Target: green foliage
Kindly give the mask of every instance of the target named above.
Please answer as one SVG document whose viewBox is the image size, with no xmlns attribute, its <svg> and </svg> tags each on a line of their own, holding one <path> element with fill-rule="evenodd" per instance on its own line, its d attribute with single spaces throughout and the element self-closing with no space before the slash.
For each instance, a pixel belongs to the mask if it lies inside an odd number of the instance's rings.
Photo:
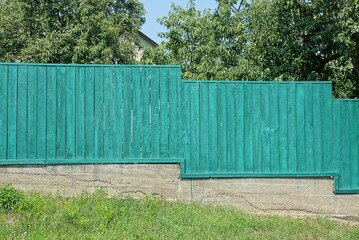
<svg viewBox="0 0 359 240">
<path fill-rule="evenodd" d="M 5 62 L 21 61 L 26 62 L 67 63 L 134 63 L 134 56 L 137 43 L 137 33 L 144 21 L 144 11 L 143 6 L 138 0 L 120 0 L 116 1 L 106 0 L 88 1 L 62 0 L 58 1 L 48 0 L 0 0 L 0 61 Z"/>
<path fill-rule="evenodd" d="M 177 202 L 167 202 L 162 199 L 147 195 L 144 199 L 138 200 L 131 198 L 109 197 L 103 189 L 91 194 L 85 192 L 75 197 L 65 197 L 61 195 L 44 195 L 37 192 L 28 193 L 22 202 L 23 207 L 13 215 L 0 213 L 0 239 L 359 239 L 359 228 L 337 223 L 324 218 L 303 220 L 276 216 L 262 216 L 245 214 L 231 208 L 210 206 Z"/>
<path fill-rule="evenodd" d="M 212 11 L 206 10 L 202 12 L 196 10 L 194 0 L 185 8 L 174 5 L 168 16 L 161 19 L 160 23 L 168 29 L 160 35 L 168 40 L 155 49 L 147 49 L 143 59 L 143 63 L 151 63 L 180 64 L 183 69 L 183 78 L 190 79 L 275 80 L 284 81 L 329 80 L 333 81 L 333 93 L 335 97 L 359 97 L 359 0 L 313 1 L 260 0 L 252 1 L 236 0 L 226 1 L 218 0 L 218 7 Z"/>
<path fill-rule="evenodd" d="M 20 191 L 15 188 L 10 184 L 7 184 L 0 188 L 0 211 L 6 212 L 6 213 L 10 212 L 18 207 L 22 200 L 23 200 L 24 196 L 23 192 Z"/>
</svg>

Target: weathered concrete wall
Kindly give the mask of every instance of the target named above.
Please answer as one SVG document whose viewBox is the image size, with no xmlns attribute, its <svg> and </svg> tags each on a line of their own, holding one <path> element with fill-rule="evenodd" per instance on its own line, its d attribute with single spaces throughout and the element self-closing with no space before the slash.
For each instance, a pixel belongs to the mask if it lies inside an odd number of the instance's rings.
<svg viewBox="0 0 359 240">
<path fill-rule="evenodd" d="M 359 195 L 333 195 L 333 179 L 307 178 L 270 178 L 214 179 L 180 180 L 179 175 L 179 166 L 175 164 L 114 164 L 112 165 L 78 165 L 58 166 L 0 167 L 0 185 L 10 182 L 15 186 L 24 190 L 39 190 L 45 192 L 59 192 L 70 195 L 77 194 L 84 190 L 91 192 L 101 187 L 106 189 L 110 195 L 128 195 L 136 197 L 147 195 L 158 195 L 170 200 L 194 201 L 198 202 L 225 205 L 231 205 L 248 212 L 259 213 L 292 214 L 317 214 L 359 216 Z"/>
</svg>

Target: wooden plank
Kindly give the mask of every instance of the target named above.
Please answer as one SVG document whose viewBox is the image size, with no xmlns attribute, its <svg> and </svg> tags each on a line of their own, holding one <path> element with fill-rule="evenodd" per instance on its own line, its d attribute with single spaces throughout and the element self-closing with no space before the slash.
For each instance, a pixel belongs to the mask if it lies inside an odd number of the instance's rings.
<svg viewBox="0 0 359 240">
<path fill-rule="evenodd" d="M 262 155 L 261 161 L 262 159 L 261 166 L 261 171 L 264 172 L 269 173 L 271 170 L 271 126 L 270 119 L 271 115 L 270 110 L 272 109 L 270 99 L 271 101 L 270 92 L 270 85 L 268 84 L 263 84 L 261 87 L 261 93 L 260 91 L 261 99 L 261 104 L 257 107 L 261 107 L 261 123 L 262 121 L 261 128 L 262 126 L 261 133 L 261 138 L 262 152 L 261 157 Z"/>
<path fill-rule="evenodd" d="M 226 108 L 227 114 L 227 121 L 226 125 L 227 129 L 227 159 L 228 163 L 227 168 L 227 172 L 236 172 L 236 168 L 237 168 L 236 164 L 235 153 L 235 84 L 233 83 L 229 83 L 226 85 L 227 91 L 227 110 Z"/>
<path fill-rule="evenodd" d="M 192 160 L 191 162 L 190 140 L 190 116 L 191 94 L 191 87 L 190 89 L 191 84 L 189 83 L 183 83 L 182 86 L 182 97 L 181 108 L 182 112 L 181 117 L 182 126 L 181 139 L 181 155 L 186 159 L 184 162 L 184 168 L 186 173 L 190 173 L 192 168 L 191 169 Z"/>
<path fill-rule="evenodd" d="M 279 127 L 279 118 L 278 114 L 279 110 L 278 87 L 278 83 L 271 83 L 270 86 L 270 104 L 271 108 L 270 115 L 270 127 L 271 131 L 270 136 L 270 141 L 271 147 L 270 145 L 271 161 L 271 172 L 279 172 L 280 168 L 279 155 L 279 135 L 278 131 Z"/>
<path fill-rule="evenodd" d="M 85 113 L 85 158 L 88 159 L 94 159 L 95 157 L 95 99 L 96 95 L 95 88 L 95 67 L 90 66 L 92 67 L 86 67 L 85 70 L 85 75 L 86 73 L 85 80 L 85 106 L 86 104 Z"/>
<path fill-rule="evenodd" d="M 133 68 L 133 137 L 132 146 L 130 154 L 131 159 L 132 158 L 140 158 L 141 156 L 141 130 L 142 126 L 141 115 L 142 108 L 141 103 L 141 69 L 139 68 Z"/>
<path fill-rule="evenodd" d="M 314 97 L 313 95 L 321 97 L 320 90 L 320 86 L 317 84 L 305 84 L 305 124 L 305 161 L 306 163 L 305 168 L 307 172 L 314 172 L 315 164 L 321 166 L 321 159 L 315 159 L 314 156 L 314 138 L 321 140 L 321 135 L 317 133 L 314 125 L 315 121 L 320 121 L 321 113 L 319 104 L 315 103 L 313 99 Z M 319 128 L 320 130 L 320 125 Z"/>
<path fill-rule="evenodd" d="M 66 128 L 65 123 L 66 107 L 65 109 L 66 97 L 65 86 L 66 88 L 65 68 L 63 67 L 57 67 L 57 74 L 56 72 L 57 80 L 57 98 L 56 102 L 57 108 L 56 107 L 57 112 L 56 114 L 57 118 L 56 123 L 57 121 L 56 142 L 56 158 L 65 158 L 65 132 Z"/>
<path fill-rule="evenodd" d="M 75 134 L 76 138 L 75 140 L 76 144 L 76 156 L 74 156 L 78 159 L 84 159 L 85 157 L 85 94 L 86 88 L 85 90 L 86 72 L 85 74 L 86 68 L 84 67 L 77 67 L 76 69 L 75 90 L 76 88 L 75 96 L 76 110 L 75 108 L 76 132 Z"/>
<path fill-rule="evenodd" d="M 287 99 L 288 99 L 287 89 L 288 85 L 287 84 L 285 85 L 280 85 L 279 88 L 279 142 L 279 150 L 280 168 L 280 172 L 284 172 L 282 173 L 288 172 L 288 147 L 289 149 L 288 140 L 288 116 L 287 111 L 288 107 L 288 103 Z"/>
<path fill-rule="evenodd" d="M 199 134 L 199 114 L 200 116 L 199 109 L 199 82 L 197 83 L 193 83 L 190 85 L 191 89 L 191 94 L 190 92 L 191 97 L 190 112 L 190 151 L 191 171 L 199 171 L 200 167 L 199 150 L 200 141 L 201 141 Z"/>
<path fill-rule="evenodd" d="M 47 139 L 46 135 L 47 129 L 46 120 L 47 116 L 46 111 L 47 111 L 47 107 L 46 103 L 47 83 L 48 76 L 47 75 L 47 67 L 45 66 L 39 66 L 38 69 L 38 73 L 37 96 L 37 149 L 37 158 L 40 159 L 46 159 L 46 149 Z"/>
<path fill-rule="evenodd" d="M 296 87 L 296 122 L 297 154 L 297 171 L 300 172 L 306 172 L 305 145 L 305 138 L 306 140 L 305 131 L 306 128 L 305 123 L 305 85 L 303 84 L 297 84 Z"/>
<path fill-rule="evenodd" d="M 322 137 L 322 105 L 324 100 L 321 93 L 322 85 L 320 84 L 314 84 L 312 91 L 313 93 L 313 102 L 307 103 L 312 105 L 313 122 L 312 120 L 313 127 L 311 130 L 311 135 L 309 136 L 307 132 L 307 138 L 310 137 L 310 141 L 314 148 L 309 148 L 312 154 L 307 154 L 307 160 L 311 164 L 307 167 L 310 167 L 308 171 L 315 172 L 322 172 L 322 164 L 323 160 L 322 151 L 322 141 L 324 140 Z"/>
<path fill-rule="evenodd" d="M 123 157 L 123 105 L 122 99 L 123 95 L 122 90 L 123 92 L 123 67 L 117 66 L 113 69 L 115 70 L 114 75 L 115 79 L 114 80 L 114 134 L 114 159 L 122 159 Z"/>
<path fill-rule="evenodd" d="M 322 112 L 321 117 L 322 115 L 321 123 L 322 121 L 321 127 L 322 143 L 322 147 L 321 151 L 322 155 L 323 171 L 328 172 L 333 171 L 332 166 L 331 144 L 332 138 L 332 131 L 333 131 L 331 122 L 332 116 L 332 107 L 331 109 L 332 99 L 331 97 L 332 93 L 332 86 L 329 84 L 327 84 L 323 86 L 322 91 L 322 102 L 321 106 L 322 106 L 321 110 Z"/>
<path fill-rule="evenodd" d="M 28 120 L 27 125 L 28 123 L 27 130 L 28 128 L 27 151 L 28 149 L 27 157 L 30 159 L 36 159 L 37 157 L 36 151 L 37 149 L 36 144 L 37 146 L 37 90 L 37 81 L 38 79 L 37 74 L 37 70 L 38 70 L 37 66 L 28 66 Z M 61 129 L 64 130 L 65 128 Z"/>
<path fill-rule="evenodd" d="M 56 156 L 56 146 L 57 118 L 56 114 L 57 110 L 56 99 L 57 101 L 57 82 L 56 77 L 57 79 L 56 67 L 50 65 L 47 69 L 47 119 L 46 117 L 47 125 L 47 159 L 54 159 Z"/>
<path fill-rule="evenodd" d="M 287 106 L 288 106 L 287 110 L 288 118 L 287 127 L 288 125 L 288 167 L 289 173 L 297 172 L 297 149 L 296 144 L 297 146 L 296 131 L 296 84 L 293 83 L 288 85 L 288 90 L 287 88 L 288 93 Z"/>
<path fill-rule="evenodd" d="M 18 116 L 17 147 L 17 157 L 20 159 L 26 159 L 27 157 L 27 87 L 28 89 L 27 83 L 28 79 L 27 78 L 27 66 L 23 65 L 18 67 L 18 71 L 19 75 L 18 76 L 18 96 L 19 94 L 18 103 Z M 1 113 L 5 113 L 5 110 L 4 112 Z"/>
<path fill-rule="evenodd" d="M 349 138 L 350 160 L 350 173 L 346 172 L 345 174 L 349 174 L 351 176 L 350 187 L 351 188 L 359 188 L 358 180 L 359 176 L 359 152 L 358 147 L 359 143 L 358 138 L 358 124 L 359 120 L 358 109 L 358 102 L 354 102 L 353 100 L 348 102 L 349 108 L 349 122 L 348 127 L 350 130 Z"/>
<path fill-rule="evenodd" d="M 209 157 L 209 172 L 216 172 L 217 168 L 218 152 L 218 83 L 211 83 L 213 84 L 208 84 L 209 86 L 209 123 L 208 121 L 209 126 L 208 130 L 209 146 L 208 159 Z M 186 111 L 186 108 L 182 108 L 183 111 Z"/>
<path fill-rule="evenodd" d="M 123 120 L 123 153 L 123 158 L 126 159 L 130 157 L 131 139 L 132 122 L 131 111 L 131 101 L 132 95 L 131 91 L 132 85 L 132 68 L 128 67 L 124 67 L 123 72 L 124 70 L 123 87 L 123 115 L 124 113 Z"/>
<path fill-rule="evenodd" d="M 178 108 L 178 97 L 177 92 L 178 82 L 181 79 L 177 77 L 177 73 L 179 69 L 175 68 L 173 69 L 169 69 L 169 86 L 168 84 L 169 92 L 169 150 L 169 157 L 177 157 L 178 155 L 178 122 L 178 112 L 177 114 Z"/>
<path fill-rule="evenodd" d="M 333 170 L 341 172 L 342 171 L 338 171 L 341 169 L 341 141 L 342 143 L 341 134 L 341 129 L 342 121 L 340 113 L 341 111 L 341 106 L 340 101 L 336 100 L 332 100 L 332 114 L 333 112 L 332 119 L 332 124 L 333 128 L 332 137 L 332 144 L 331 149 L 333 160 Z"/>
<path fill-rule="evenodd" d="M 200 144 L 199 149 L 199 171 L 203 172 L 207 172 L 209 169 L 210 164 L 209 161 L 209 84 L 207 83 L 203 83 L 205 84 L 200 84 L 199 95 L 200 100 L 199 111 L 199 141 L 198 143 Z"/>
<path fill-rule="evenodd" d="M 227 105 L 227 90 L 225 84 L 226 83 L 219 83 L 218 86 L 218 151 L 217 168 L 217 172 L 220 173 L 226 173 L 227 171 L 228 164 L 227 153 Z"/>
<path fill-rule="evenodd" d="M 113 121 L 114 117 L 113 110 L 113 71 L 112 67 L 105 67 L 104 70 L 104 89 L 103 93 L 104 103 L 104 158 L 109 159 L 113 159 L 114 156 L 113 151 Z"/>
<path fill-rule="evenodd" d="M 355 117 L 354 115 L 352 116 L 356 118 L 352 121 L 354 121 L 356 125 L 356 141 L 353 142 L 353 143 L 357 150 L 356 157 L 354 155 L 354 159 L 352 165 L 353 172 L 352 173 L 352 184 L 357 190 L 359 187 L 359 103 L 357 100 L 355 103 L 356 112 L 355 110 Z"/>
<path fill-rule="evenodd" d="M 18 108 L 17 103 L 18 94 L 17 96 L 18 76 L 18 71 L 17 66 L 11 65 L 13 66 L 9 66 L 8 97 L 8 113 L 7 111 L 8 117 L 8 137 L 7 135 L 8 140 L 7 149 L 7 158 L 10 159 L 16 159 L 17 157 L 17 106 Z"/>
<path fill-rule="evenodd" d="M 163 158 L 167 158 L 168 156 L 169 131 L 168 126 L 169 128 L 168 117 L 169 113 L 168 104 L 168 72 L 169 70 L 167 68 L 161 67 L 160 72 L 160 157 Z"/>
<path fill-rule="evenodd" d="M 245 84 L 244 87 L 244 91 L 245 95 L 244 100 L 245 100 L 244 104 L 245 124 L 245 162 L 244 171 L 247 173 L 253 172 L 253 85 L 251 84 Z"/>
<path fill-rule="evenodd" d="M 8 104 L 8 93 L 7 95 L 8 89 L 8 66 L 6 65 L 0 65 L 0 113 L 1 111 L 0 118 L 0 159 L 6 159 L 7 157 L 7 132 L 8 128 L 7 126 L 7 122 L 8 116 L 7 118 L 8 110 L 7 112 Z"/>
<path fill-rule="evenodd" d="M 142 98 L 141 96 L 142 114 L 142 157 L 145 158 L 150 158 L 151 154 L 150 129 L 151 131 L 150 116 L 150 98 L 151 94 L 150 83 L 150 69 L 146 67 L 142 69 L 141 86 L 141 90 Z"/>
<path fill-rule="evenodd" d="M 104 123 L 104 76 L 103 67 L 96 67 L 95 70 L 95 157 L 98 158 L 104 158 L 104 127 L 103 129 Z"/>
<path fill-rule="evenodd" d="M 236 150 L 237 172 L 242 173 L 244 172 L 245 148 L 245 133 L 244 128 L 245 130 L 244 121 L 244 84 L 242 83 L 237 83 L 236 86 L 236 116 L 235 114 L 236 120 Z"/>
<path fill-rule="evenodd" d="M 73 159 L 75 156 L 75 151 L 76 153 L 75 146 L 76 146 L 75 141 L 75 131 L 76 127 L 75 116 L 75 92 L 76 68 L 74 67 L 66 67 L 66 101 L 65 99 L 66 109 L 65 126 L 66 131 L 65 140 L 66 144 L 65 145 L 65 158 L 68 159 Z"/>
<path fill-rule="evenodd" d="M 257 173 L 263 172 L 262 171 L 262 130 L 261 124 L 262 126 L 261 117 L 262 106 L 261 108 L 262 100 L 261 102 L 262 97 L 261 88 L 265 88 L 266 86 L 259 83 L 257 84 L 253 84 L 253 93 L 252 97 L 253 105 L 253 171 Z"/>
<path fill-rule="evenodd" d="M 159 97 L 160 91 L 159 93 L 160 87 L 159 68 L 152 68 L 151 73 L 151 117 L 150 121 L 151 127 L 151 158 L 159 158 L 160 154 L 159 153 L 159 135 L 160 131 L 159 118 Z"/>
<path fill-rule="evenodd" d="M 351 184 L 351 179 L 350 148 L 350 143 L 349 139 L 351 128 L 350 130 L 349 106 L 348 102 L 341 101 L 341 111 L 340 115 L 342 120 L 341 125 L 341 136 L 342 140 L 341 145 L 341 171 L 343 188 L 350 188 Z"/>
</svg>

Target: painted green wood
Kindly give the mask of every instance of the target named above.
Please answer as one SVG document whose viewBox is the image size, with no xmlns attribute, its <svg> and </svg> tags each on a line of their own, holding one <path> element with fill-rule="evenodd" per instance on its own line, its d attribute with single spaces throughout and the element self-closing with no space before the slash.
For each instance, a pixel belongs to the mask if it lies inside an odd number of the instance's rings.
<svg viewBox="0 0 359 240">
<path fill-rule="evenodd" d="M 321 116 L 321 121 L 322 125 L 321 130 L 322 134 L 320 135 L 322 140 L 320 145 L 321 147 L 323 166 L 322 170 L 325 172 L 333 172 L 332 158 L 331 151 L 327 149 L 331 149 L 332 133 L 333 129 L 332 128 L 332 117 L 333 119 L 332 110 L 332 87 L 329 83 L 322 86 L 321 91 L 322 95 L 321 96 L 321 101 L 320 105 L 322 106 L 320 114 Z"/>
<path fill-rule="evenodd" d="M 131 146 L 130 158 L 140 158 L 141 146 L 141 113 L 142 109 L 141 102 L 141 74 L 140 69 L 136 69 L 134 70 L 133 71 L 133 124 L 132 128 L 133 134 L 132 148 Z"/>
<path fill-rule="evenodd" d="M 253 113 L 252 111 L 253 119 L 253 128 L 253 162 L 253 171 L 256 172 L 261 172 L 262 170 L 262 130 L 262 124 L 261 113 L 262 109 L 261 105 L 262 101 L 261 84 L 253 84 L 253 93 L 252 97 L 253 105 Z M 265 166 L 266 164 L 269 168 L 269 163 L 264 163 Z M 265 87 L 267 86 L 262 86 Z"/>
<path fill-rule="evenodd" d="M 61 67 L 57 67 L 57 98 L 56 102 L 57 106 L 56 111 L 57 118 L 56 123 L 57 121 L 56 136 L 56 158 L 65 158 L 65 133 L 66 127 L 65 123 L 66 109 L 65 103 L 66 97 L 66 91 L 65 93 L 66 85 L 66 81 L 65 74 L 66 68 Z M 29 93 L 29 100 L 30 98 L 30 91 Z M 30 70 L 29 73 L 31 73 Z M 30 80 L 29 83 L 30 85 Z M 29 103 L 30 105 L 30 100 Z"/>
<path fill-rule="evenodd" d="M 8 137 L 7 152 L 7 158 L 10 159 L 16 159 L 17 151 L 17 128 L 17 100 L 18 96 L 17 95 L 18 77 L 17 66 L 10 66 L 9 69 L 8 93 L 8 109 L 7 107 L 8 126 L 7 139 Z"/>
<path fill-rule="evenodd" d="M 118 67 L 114 68 L 114 105 L 113 130 L 114 144 L 113 149 L 114 155 L 114 159 L 122 159 L 123 157 L 123 91 L 123 67 L 119 66 L 121 67 Z"/>
<path fill-rule="evenodd" d="M 190 156 L 192 164 L 191 167 L 193 172 L 194 171 L 199 171 L 200 167 L 199 148 L 200 137 L 199 134 L 199 123 L 200 125 L 199 118 L 200 115 L 199 110 L 200 112 L 199 103 L 199 94 L 200 86 L 199 88 L 200 83 L 199 82 L 191 85 L 191 89 L 190 94 L 191 98 L 190 109 Z"/>
<path fill-rule="evenodd" d="M 57 107 L 56 103 L 57 97 L 56 99 L 57 93 L 57 84 L 56 77 L 57 79 L 56 67 L 51 66 L 47 68 L 47 102 L 46 107 L 47 105 L 47 113 L 46 111 L 47 117 L 46 116 L 47 124 L 47 144 L 46 142 L 47 151 L 46 156 L 47 154 L 47 159 L 55 159 L 56 155 L 56 143 L 57 121 L 57 117 L 56 113 Z"/>
<path fill-rule="evenodd" d="M 209 172 L 216 172 L 217 168 L 218 148 L 218 84 L 208 84 L 209 103 L 209 107 L 208 132 L 208 139 L 209 143 L 208 152 L 208 161 Z M 188 83 L 187 86 L 189 85 Z"/>
<path fill-rule="evenodd" d="M 113 111 L 113 107 L 114 103 L 113 98 L 113 71 L 112 67 L 106 67 L 103 69 L 104 73 L 104 86 L 103 91 L 104 91 L 103 95 L 104 99 L 104 128 L 104 158 L 108 158 L 111 159 L 114 157 L 113 150 L 113 128 L 114 130 L 113 123 L 113 117 L 114 119 Z"/>
<path fill-rule="evenodd" d="M 355 114 L 354 113 L 354 109 L 352 113 L 352 118 L 351 118 L 354 123 L 354 127 L 355 126 L 353 133 L 355 133 L 355 129 L 356 129 L 356 140 L 354 137 L 351 143 L 352 144 L 354 149 L 356 149 L 356 152 L 354 152 L 352 164 L 352 188 L 358 188 L 359 186 L 359 139 L 359 102 L 357 101 L 352 104 L 354 104 Z"/>
<path fill-rule="evenodd" d="M 288 172 L 290 173 L 297 172 L 297 147 L 296 130 L 296 126 L 297 122 L 296 119 L 296 109 L 295 104 L 297 99 L 296 94 L 296 84 L 292 84 L 287 86 L 288 96 L 287 102 L 288 109 L 287 107 L 288 121 Z"/>
<path fill-rule="evenodd" d="M 270 145 L 271 151 L 270 149 L 271 159 L 270 164 L 271 166 L 270 171 L 273 172 L 278 172 L 280 171 L 279 144 L 279 134 L 278 130 L 279 128 L 279 101 L 278 97 L 279 93 L 278 87 L 279 88 L 278 82 L 277 82 L 270 85 L 270 102 L 271 106 L 270 115 L 270 137 L 271 147 Z"/>
<path fill-rule="evenodd" d="M 271 139 L 270 135 L 271 131 L 270 126 L 270 112 L 271 108 L 270 97 L 270 85 L 259 85 L 261 86 L 260 91 L 260 97 L 259 97 L 261 101 L 259 106 L 260 106 L 261 131 L 261 147 L 262 145 L 261 152 L 261 160 L 260 171 L 265 172 L 270 172 L 270 168 L 271 154 L 270 150 L 271 146 Z"/>
<path fill-rule="evenodd" d="M 7 100 L 8 96 L 7 92 L 8 86 L 8 66 L 6 65 L 0 65 L 0 118 L 0 159 L 4 159 L 4 161 L 7 160 L 7 143 L 8 145 L 7 138 L 7 111 L 8 105 Z"/>
<path fill-rule="evenodd" d="M 235 91 L 235 85 L 236 84 L 232 83 L 231 84 L 227 84 L 227 111 L 227 142 L 227 157 L 228 161 L 227 170 L 229 172 L 234 172 L 236 168 L 235 149 Z"/>
<path fill-rule="evenodd" d="M 47 107 L 46 103 L 47 81 L 48 78 L 47 73 L 47 68 L 44 66 L 39 66 L 38 68 L 38 72 L 37 97 L 37 132 L 36 130 L 37 136 L 37 141 L 36 145 L 37 149 L 37 158 L 42 159 L 46 159 L 46 144 L 47 140 L 46 129 L 47 128 L 46 121 L 46 116 L 47 118 L 46 111 Z"/>
<path fill-rule="evenodd" d="M 75 155 L 77 159 L 85 158 L 85 71 L 86 71 L 85 67 L 80 67 L 76 68 L 75 91 L 75 140 L 76 144 L 75 151 Z"/>
<path fill-rule="evenodd" d="M 85 109 L 85 158 L 95 158 L 95 99 L 96 95 L 95 88 L 95 69 L 96 68 L 88 66 L 90 67 L 86 67 L 85 71 L 85 99 L 86 97 L 85 104 L 86 108 Z"/>
<path fill-rule="evenodd" d="M 244 106 L 245 123 L 244 121 L 245 128 L 244 130 L 245 138 L 245 153 L 244 172 L 253 172 L 253 115 L 252 117 L 253 109 L 253 97 L 252 99 L 253 91 L 253 85 L 249 84 L 244 86 L 244 92 L 245 94 L 244 101 L 245 99 Z"/>
<path fill-rule="evenodd" d="M 27 109 L 28 107 L 27 131 L 28 130 L 27 134 L 28 138 L 27 143 L 28 143 L 27 148 L 28 152 L 27 154 L 27 158 L 32 159 L 36 159 L 37 157 L 36 151 L 37 149 L 36 144 L 37 146 L 37 104 L 38 106 L 37 98 L 37 94 L 39 94 L 37 90 L 38 71 L 38 67 L 36 66 L 29 66 L 28 69 L 28 104 Z M 65 142 L 63 140 L 65 140 L 63 137 L 62 141 L 63 151 L 64 151 Z M 62 128 L 63 131 L 66 128 Z"/>
<path fill-rule="evenodd" d="M 236 172 L 244 172 L 245 157 L 244 152 L 245 154 L 245 136 L 244 127 L 245 129 L 244 122 L 244 84 L 236 84 L 236 100 L 235 104 L 236 108 L 235 118 L 236 134 L 235 145 L 236 157 L 237 165 Z"/>
<path fill-rule="evenodd" d="M 358 151 L 358 129 L 358 124 L 359 120 L 358 115 L 358 104 L 355 102 L 348 102 L 349 107 L 348 112 L 349 117 L 348 118 L 349 122 L 348 126 L 349 130 L 349 148 L 350 150 L 349 155 L 350 162 L 349 160 L 350 172 L 350 179 L 351 181 L 350 188 L 354 188 L 354 187 L 359 185 L 357 185 L 357 179 L 359 174 L 358 169 L 359 156 Z"/>
<path fill-rule="evenodd" d="M 219 84 L 218 85 L 218 153 L 217 168 L 217 172 L 224 172 L 228 171 L 227 165 L 228 167 L 227 148 L 228 145 L 227 140 L 227 113 L 227 100 L 227 89 L 225 83 L 221 83 Z"/>
<path fill-rule="evenodd" d="M 191 158 L 190 131 L 190 111 L 183 111 L 182 114 L 181 118 L 182 122 L 182 131 L 181 138 L 180 151 L 181 155 L 183 155 L 185 159 L 193 159 Z M 191 87 L 190 89 L 191 84 L 189 83 L 183 83 L 182 86 L 182 100 L 181 109 L 185 109 L 191 106 Z M 191 173 L 192 165 L 192 161 L 185 161 L 184 164 L 184 168 L 186 173 Z M 214 157 L 214 161 L 218 160 Z"/>
<path fill-rule="evenodd" d="M 319 130 L 314 128 L 314 119 L 318 119 L 318 112 L 314 112 L 314 109 L 318 110 L 315 106 L 319 106 L 319 113 L 320 111 L 320 104 L 314 104 L 313 98 L 313 94 L 315 94 L 314 89 L 314 85 L 305 85 L 305 102 L 304 104 L 305 118 L 305 167 L 306 171 L 314 172 L 314 165 L 318 165 L 322 162 L 322 158 L 314 158 L 314 141 L 315 136 L 320 136 L 317 131 L 321 132 L 320 131 L 321 126 L 319 124 Z M 320 149 L 316 146 L 315 148 L 319 153 Z M 315 159 L 315 161 L 308 160 L 310 159 Z M 321 93 L 316 93 L 319 94 Z M 320 118 L 319 121 L 320 123 Z"/>
<path fill-rule="evenodd" d="M 340 114 L 342 122 L 341 127 L 341 161 L 341 173 L 345 173 L 346 174 L 341 174 L 343 187 L 349 187 L 351 184 L 351 180 L 350 151 L 350 147 L 349 138 L 351 129 L 348 127 L 350 123 L 349 120 L 349 104 L 346 102 L 342 102 L 341 105 L 341 110 Z"/>
<path fill-rule="evenodd" d="M 160 157 L 168 158 L 168 151 L 169 147 L 168 145 L 169 141 L 168 137 L 169 129 L 168 114 L 169 116 L 168 101 L 168 69 L 166 68 L 161 68 L 160 71 L 160 98 L 159 96 L 160 104 L 160 136 L 159 140 L 160 144 Z"/>
<path fill-rule="evenodd" d="M 19 94 L 18 103 L 18 114 L 17 119 L 18 117 L 17 136 L 17 158 L 24 159 L 28 158 L 27 157 L 27 146 L 28 148 L 27 139 L 27 101 L 27 88 L 28 90 L 27 81 L 27 66 L 23 65 L 18 67 L 18 96 Z"/>
<path fill-rule="evenodd" d="M 159 68 L 154 68 L 152 69 L 151 70 L 151 142 L 151 157 L 154 158 L 159 158 L 160 154 L 159 141 L 160 126 L 159 115 L 159 98 L 160 94 L 159 90 L 160 84 Z"/>
<path fill-rule="evenodd" d="M 199 114 L 199 170 L 202 171 L 209 171 L 209 116 L 209 103 L 208 105 L 209 97 L 209 93 L 208 84 L 200 84 L 200 92 L 199 99 L 200 97 Z"/>
<path fill-rule="evenodd" d="M 305 155 L 306 152 L 305 145 L 306 136 L 305 131 L 306 127 L 305 116 L 305 85 L 297 85 L 296 88 L 296 128 L 297 148 L 296 146 L 297 154 L 297 171 L 300 172 L 305 172 L 306 165 L 305 162 L 306 162 Z"/>
<path fill-rule="evenodd" d="M 177 157 L 178 155 L 177 150 L 178 152 L 178 143 L 177 139 L 178 131 L 178 104 L 177 100 L 178 98 L 177 91 L 179 79 L 177 77 L 177 71 L 169 71 L 168 80 L 169 84 L 168 85 L 168 97 L 169 115 L 168 119 L 169 125 L 169 136 L 168 140 L 169 144 L 168 147 L 168 151 L 169 157 Z"/>
<path fill-rule="evenodd" d="M 75 103 L 75 93 L 76 69 L 72 67 L 68 67 L 67 69 L 66 67 L 66 90 L 65 95 L 66 93 L 65 107 L 66 111 L 65 116 L 65 158 L 69 159 L 73 159 L 75 156 Z"/>
<path fill-rule="evenodd" d="M 279 101 L 278 100 L 279 107 L 278 105 L 279 114 L 278 112 L 279 118 L 279 127 L 278 132 L 279 138 L 278 142 L 279 146 L 279 160 L 280 164 L 279 171 L 282 172 L 288 172 L 288 147 L 289 149 L 288 140 L 288 115 L 287 111 L 288 107 L 288 101 L 285 100 L 289 98 L 289 97 L 287 93 L 288 87 L 286 86 L 282 86 L 284 87 L 279 87 L 279 91 L 278 95 Z"/>
<path fill-rule="evenodd" d="M 151 94 L 150 83 L 150 77 L 149 75 L 151 70 L 148 68 L 144 68 L 142 69 L 141 80 L 141 92 L 142 98 L 141 96 L 142 116 L 142 158 L 149 158 L 151 154 L 151 146 L 150 137 L 151 131 L 150 133 L 151 128 L 150 119 L 151 121 L 150 114 L 150 98 Z"/>
<path fill-rule="evenodd" d="M 101 68 L 95 68 L 95 157 L 98 158 L 103 158 L 104 156 L 104 74 L 102 66 Z"/>
<path fill-rule="evenodd" d="M 321 86 L 318 84 L 313 84 L 311 90 L 313 98 L 313 101 L 310 106 L 311 106 L 313 116 L 313 128 L 311 132 L 312 133 L 314 133 L 310 136 L 312 141 L 312 146 L 315 148 L 310 150 L 314 151 L 312 155 L 307 157 L 307 159 L 312 159 L 315 161 L 308 161 L 308 164 L 310 164 L 312 168 L 310 169 L 313 171 L 322 171 L 323 156 L 322 153 L 322 141 L 323 143 L 322 134 L 322 97 Z"/>
<path fill-rule="evenodd" d="M 341 116 L 340 111 L 341 113 L 341 102 L 336 100 L 335 99 L 332 103 L 332 111 L 333 115 L 332 122 L 333 127 L 332 138 L 332 144 L 331 148 L 333 165 L 333 169 L 336 169 L 340 170 L 341 166 L 341 141 L 342 143 L 341 134 L 341 128 L 340 126 L 342 125 Z"/>
</svg>

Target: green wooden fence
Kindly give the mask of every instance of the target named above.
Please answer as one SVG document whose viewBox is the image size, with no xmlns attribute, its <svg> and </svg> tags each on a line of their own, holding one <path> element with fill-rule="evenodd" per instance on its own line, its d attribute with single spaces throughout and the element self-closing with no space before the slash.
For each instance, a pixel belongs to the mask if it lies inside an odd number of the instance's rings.
<svg viewBox="0 0 359 240">
<path fill-rule="evenodd" d="M 179 66 L 79 65 L 25 64 L 1 63 L 0 68 L 0 164 L 70 164 L 103 163 L 181 163 L 181 178 L 241 177 L 335 177 L 335 193 L 359 193 L 359 100 L 331 100 L 331 82 L 261 82 L 217 81 L 181 81 Z"/>
</svg>

